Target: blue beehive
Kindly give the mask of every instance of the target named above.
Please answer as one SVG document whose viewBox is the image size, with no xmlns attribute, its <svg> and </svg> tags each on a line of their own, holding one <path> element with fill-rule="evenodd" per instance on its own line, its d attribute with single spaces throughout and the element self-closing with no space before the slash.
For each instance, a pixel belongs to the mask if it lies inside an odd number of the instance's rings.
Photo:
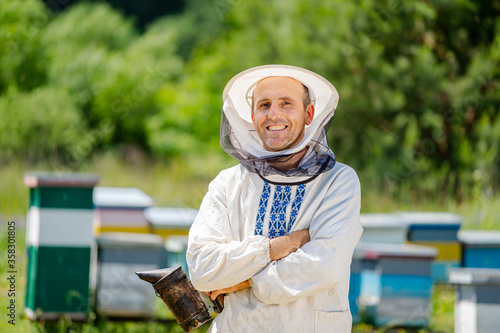
<svg viewBox="0 0 500 333">
<path fill-rule="evenodd" d="M 465 267 L 488 268 L 500 268 L 500 231 L 471 230 L 460 230 L 457 237 L 462 245 L 462 266 Z"/>
<path fill-rule="evenodd" d="M 430 246 L 436 248 L 438 252 L 436 259 L 432 267 L 432 276 L 435 282 L 447 282 L 449 269 L 461 266 L 461 247 L 457 235 L 463 220 L 460 215 L 443 212 L 405 212 L 399 214 L 403 222 L 408 223 L 408 242 L 415 245 Z"/>
<path fill-rule="evenodd" d="M 362 321 L 372 323 L 377 326 L 390 325 L 416 326 L 421 327 L 427 326 L 430 315 L 430 304 L 433 282 L 431 275 L 431 266 L 438 252 L 435 248 L 405 244 L 393 244 L 359 243 L 355 250 L 355 257 L 359 262 L 359 296 L 357 301 L 358 313 L 355 317 L 359 316 Z"/>
<path fill-rule="evenodd" d="M 352 261 L 350 271 L 351 271 L 350 276 L 349 294 L 348 297 L 350 309 L 354 323 L 360 322 L 359 310 L 358 305 L 358 301 L 360 293 L 361 283 L 361 276 L 363 260 L 360 252 L 355 252 Z"/>
<path fill-rule="evenodd" d="M 360 243 L 376 243 L 403 244 L 406 242 L 407 234 L 407 224 L 402 222 L 400 216 L 396 214 L 386 213 L 365 213 L 360 216 L 361 223 L 363 227 L 363 233 L 360 239 Z M 360 321 L 358 301 L 361 289 L 361 276 L 363 269 L 363 265 L 367 263 L 364 260 L 362 251 L 356 251 L 353 257 L 351 267 L 349 297 L 349 303 L 354 324 Z"/>
<path fill-rule="evenodd" d="M 168 267 L 174 267 L 181 266 L 185 272 L 189 275 L 189 273 L 186 258 L 186 254 L 188 242 L 188 236 L 169 236 L 166 240 L 164 245 L 167 252 L 168 260 Z"/>
</svg>

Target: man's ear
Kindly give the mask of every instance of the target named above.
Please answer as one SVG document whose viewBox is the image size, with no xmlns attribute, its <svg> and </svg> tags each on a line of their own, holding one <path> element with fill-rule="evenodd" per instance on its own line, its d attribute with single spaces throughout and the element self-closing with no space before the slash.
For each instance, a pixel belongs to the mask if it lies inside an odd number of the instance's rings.
<svg viewBox="0 0 500 333">
<path fill-rule="evenodd" d="M 313 104 L 309 104 L 306 109 L 306 113 L 305 122 L 306 125 L 310 125 L 312 122 L 314 115 L 315 109 Z"/>
</svg>

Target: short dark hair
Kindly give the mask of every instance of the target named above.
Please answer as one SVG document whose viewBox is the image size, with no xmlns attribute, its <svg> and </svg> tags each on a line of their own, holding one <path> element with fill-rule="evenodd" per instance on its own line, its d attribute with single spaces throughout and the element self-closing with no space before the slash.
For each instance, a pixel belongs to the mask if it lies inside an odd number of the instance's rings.
<svg viewBox="0 0 500 333">
<path fill-rule="evenodd" d="M 306 85 L 302 84 L 302 85 L 304 89 L 304 94 L 303 98 L 304 108 L 307 108 L 308 105 L 311 104 L 310 93 L 309 94 L 309 89 Z"/>
</svg>

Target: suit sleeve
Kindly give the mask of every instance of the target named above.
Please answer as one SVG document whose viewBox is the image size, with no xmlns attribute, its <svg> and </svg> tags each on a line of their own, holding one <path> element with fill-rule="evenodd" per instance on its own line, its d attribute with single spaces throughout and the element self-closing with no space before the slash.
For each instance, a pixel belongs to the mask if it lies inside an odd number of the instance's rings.
<svg viewBox="0 0 500 333">
<path fill-rule="evenodd" d="M 209 190 L 203 200 L 198 214 L 189 232 L 188 248 L 186 256 L 191 280 L 196 289 L 200 291 L 211 291 L 233 286 L 250 278 L 261 271 L 270 263 L 269 244 L 269 239 L 262 236 L 251 236 L 239 241 L 232 236 L 225 193 L 225 189 L 230 186 L 231 178 L 222 173 L 209 185 Z M 231 221 L 231 223 L 244 223 L 244 221 Z"/>
<path fill-rule="evenodd" d="M 342 183 L 341 190 L 331 187 L 319 208 L 314 214 L 310 226 L 311 241 L 295 252 L 284 258 L 272 262 L 250 280 L 254 293 L 259 300 L 268 304 L 278 304 L 290 302 L 302 297 L 306 297 L 325 290 L 331 289 L 339 282 L 349 278 L 350 268 L 353 252 L 362 232 L 360 221 L 360 189 L 358 177 L 352 169 L 346 169 L 342 174 Z"/>
</svg>

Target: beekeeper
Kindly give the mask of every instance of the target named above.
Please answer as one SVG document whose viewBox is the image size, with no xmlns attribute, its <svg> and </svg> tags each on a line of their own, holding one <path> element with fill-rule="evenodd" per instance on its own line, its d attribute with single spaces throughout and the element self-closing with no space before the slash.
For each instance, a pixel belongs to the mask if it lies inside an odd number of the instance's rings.
<svg viewBox="0 0 500 333">
<path fill-rule="evenodd" d="M 238 160 L 241 164 L 222 171 L 210 184 L 189 234 L 187 256 L 190 278 L 197 289 L 210 295 L 212 299 L 224 293 L 224 310 L 212 322 L 209 332 L 351 332 L 352 320 L 348 301 L 350 266 L 354 248 L 362 232 L 360 221 L 360 184 L 355 171 L 347 165 L 337 162 L 327 143 L 326 132 L 338 104 L 339 96 L 332 84 L 318 74 L 302 68 L 282 65 L 267 65 L 249 69 L 233 77 L 223 91 L 223 110 L 221 128 L 221 146 L 231 156 Z"/>
</svg>

